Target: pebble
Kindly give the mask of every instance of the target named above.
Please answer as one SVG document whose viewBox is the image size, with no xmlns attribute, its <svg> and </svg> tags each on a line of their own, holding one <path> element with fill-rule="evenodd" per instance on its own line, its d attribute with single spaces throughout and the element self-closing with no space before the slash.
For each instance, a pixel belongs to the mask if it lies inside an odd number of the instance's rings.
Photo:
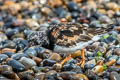
<svg viewBox="0 0 120 80">
<path fill-rule="evenodd" d="M 6 48 L 2 49 L 1 53 L 7 52 L 16 53 L 16 49 L 15 49 Z"/>
<path fill-rule="evenodd" d="M 118 73 L 116 72 L 111 72 L 110 75 L 110 80 L 120 80 L 120 77 Z"/>
<path fill-rule="evenodd" d="M 34 79 L 37 80 L 44 80 L 45 76 L 45 73 L 41 72 L 36 74 Z"/>
<path fill-rule="evenodd" d="M 120 23 L 120 1 L 118 0 L 29 0 L 31 1 L 25 0 L 20 1 L 18 0 L 6 0 L 4 1 L 0 0 L 0 12 L 1 10 L 0 17 L 0 80 L 56 80 L 120 80 L 120 75 L 119 77 L 120 69 L 119 45 L 120 39 L 120 27 L 119 29 Z M 71 53 L 71 57 L 69 60 L 65 61 L 66 60 L 63 53 L 55 53 L 52 48 L 55 47 L 49 41 L 48 36 L 45 32 L 49 32 L 48 28 L 51 29 L 51 27 L 60 23 L 67 23 L 70 22 L 79 23 L 82 25 L 83 33 L 84 35 L 88 35 L 90 38 L 93 37 L 92 40 L 93 42 L 86 47 L 85 48 L 85 63 L 84 68 L 81 68 L 81 65 L 75 65 L 82 61 L 83 55 L 81 50 L 76 51 Z M 86 32 L 87 28 L 97 28 L 99 35 L 95 36 Z M 102 28 L 106 29 L 110 28 L 109 30 L 105 30 L 105 32 L 101 33 L 98 30 Z M 97 54 L 98 50 L 100 53 L 100 55 Z M 44 33 L 40 33 L 41 30 Z M 62 65 L 61 62 L 65 62 Z"/>
<path fill-rule="evenodd" d="M 77 66 L 74 64 L 65 64 L 64 66 L 63 64 L 62 71 L 71 71 L 71 70 L 76 68 Z"/>
<path fill-rule="evenodd" d="M 27 19 L 29 20 L 26 20 L 26 23 L 28 27 L 34 30 L 36 30 L 40 25 L 35 21 L 31 19 Z"/>
<path fill-rule="evenodd" d="M 71 1 L 70 3 L 69 1 L 69 4 L 67 6 L 70 12 L 71 11 L 77 11 L 78 9 L 78 8 L 77 4 Z"/>
<path fill-rule="evenodd" d="M 65 72 L 61 72 L 60 75 L 64 80 L 68 80 L 73 79 L 72 75 L 73 77 L 76 73 L 75 72 L 67 71 Z"/>
<path fill-rule="evenodd" d="M 110 9 L 115 10 L 115 11 L 119 9 L 119 7 L 116 3 L 112 2 L 108 2 L 106 5 L 106 7 Z"/>
<path fill-rule="evenodd" d="M 38 64 L 36 65 L 40 65 L 40 64 L 42 61 L 42 59 L 37 57 L 33 57 L 32 60 L 33 60 Z"/>
<path fill-rule="evenodd" d="M 25 79 L 30 80 L 34 78 L 34 76 L 33 78 L 34 72 L 31 70 L 26 70 L 28 71 L 19 72 L 18 75 L 20 78 L 21 79 Z"/>
<path fill-rule="evenodd" d="M 58 53 L 54 53 L 51 55 L 50 56 L 48 59 L 57 61 L 58 62 L 62 59 L 60 55 Z"/>
<path fill-rule="evenodd" d="M 120 54 L 120 48 L 116 48 L 115 50 L 114 48 L 114 54 L 119 56 Z"/>
<path fill-rule="evenodd" d="M 1 53 L 7 55 L 9 57 L 10 57 L 16 53 L 8 52 L 3 52 L 5 53 Z"/>
<path fill-rule="evenodd" d="M 0 62 L 5 61 L 8 57 L 8 56 L 4 54 L 0 54 Z"/>
<path fill-rule="evenodd" d="M 91 70 L 97 74 L 101 72 L 103 72 L 104 68 L 102 67 L 104 66 L 98 65 L 96 66 Z"/>
<path fill-rule="evenodd" d="M 12 71 L 12 67 L 7 65 L 1 65 L 0 68 L 0 72 L 1 74 L 8 71 Z"/>
<path fill-rule="evenodd" d="M 20 62 L 24 65 L 26 69 L 30 69 L 31 67 L 36 66 L 36 62 L 29 58 L 23 57 L 20 59 Z"/>
<path fill-rule="evenodd" d="M 57 63 L 56 62 L 55 60 L 45 59 L 42 61 L 43 68 L 45 66 L 52 66 Z"/>
<path fill-rule="evenodd" d="M 52 70 L 50 71 L 45 74 L 45 78 L 46 80 L 51 79 L 49 80 L 54 80 L 58 79 L 58 76 L 56 71 Z"/>
<path fill-rule="evenodd" d="M 120 58 L 118 58 L 116 64 L 120 65 Z"/>
<path fill-rule="evenodd" d="M 6 35 L 1 33 L 0 36 L 0 42 L 8 39 Z"/>
<path fill-rule="evenodd" d="M 109 61 L 114 59 L 117 60 L 118 58 L 118 56 L 117 55 L 113 55 L 109 57 Z"/>
<path fill-rule="evenodd" d="M 89 61 L 85 63 L 85 67 L 86 69 L 90 69 L 94 67 L 96 64 L 96 60 L 94 59 L 90 60 Z"/>
<path fill-rule="evenodd" d="M 26 57 L 26 55 L 22 53 L 15 53 L 17 54 L 13 54 L 11 57 L 12 59 L 19 60 L 23 57 Z"/>
<path fill-rule="evenodd" d="M 102 15 L 104 16 L 99 17 L 100 22 L 104 23 L 108 23 L 112 21 L 111 20 L 109 17 Z"/>
<path fill-rule="evenodd" d="M 11 66 L 12 66 L 13 70 L 16 72 L 20 72 L 25 70 L 25 66 L 18 61 L 14 60 L 15 59 L 11 59 L 9 60 L 8 61 L 8 65 Z"/>
<path fill-rule="evenodd" d="M 35 49 L 33 48 L 29 48 L 23 52 L 25 53 L 23 54 L 29 55 L 27 56 L 31 57 L 37 56 L 37 53 Z"/>
</svg>

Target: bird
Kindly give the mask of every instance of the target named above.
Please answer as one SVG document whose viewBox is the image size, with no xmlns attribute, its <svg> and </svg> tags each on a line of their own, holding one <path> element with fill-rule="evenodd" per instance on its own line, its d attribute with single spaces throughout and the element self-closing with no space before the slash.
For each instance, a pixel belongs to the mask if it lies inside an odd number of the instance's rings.
<svg viewBox="0 0 120 80">
<path fill-rule="evenodd" d="M 74 53 L 79 50 L 82 50 L 82 60 L 81 65 L 84 66 L 85 62 L 85 53 L 84 48 L 87 47 L 87 46 L 95 41 L 99 40 L 103 33 L 109 32 L 108 31 L 112 28 L 106 28 L 102 27 L 101 29 L 101 27 L 99 28 L 86 26 L 82 24 L 78 23 L 77 23 L 65 22 L 67 23 L 62 23 L 51 25 L 48 27 L 43 27 L 45 28 L 41 27 L 38 31 L 32 33 L 27 37 L 28 41 L 31 45 L 40 45 L 45 47 L 46 46 L 50 49 L 54 51 L 54 52 L 61 53 L 67 55 L 72 54 L 70 53 Z"/>
</svg>

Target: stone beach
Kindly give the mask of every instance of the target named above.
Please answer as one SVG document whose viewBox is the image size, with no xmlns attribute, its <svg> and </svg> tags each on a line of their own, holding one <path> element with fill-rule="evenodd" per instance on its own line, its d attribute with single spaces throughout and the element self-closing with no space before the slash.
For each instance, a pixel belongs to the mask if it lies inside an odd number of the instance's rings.
<svg viewBox="0 0 120 80">
<path fill-rule="evenodd" d="M 120 80 L 120 0 L 0 0 L 0 80 Z M 59 47 L 54 48 L 53 45 L 57 45 L 57 40 L 55 44 L 51 44 L 53 43 L 49 41 L 55 41 L 54 37 L 49 39 L 48 29 L 52 30 L 53 26 L 61 24 L 62 23 L 76 23 L 75 26 L 81 24 L 86 30 L 90 27 L 86 36 L 81 36 L 84 41 L 84 37 L 88 39 L 93 37 L 91 42 L 88 42 L 88 45 L 77 51 L 70 54 L 60 51 L 60 50 L 64 50 L 63 48 Z M 84 57 L 84 65 L 81 65 L 80 61 L 81 62 Z M 73 27 L 74 31 L 77 28 Z M 79 47 L 82 43 L 78 45 Z M 97 36 L 94 34 L 98 34 Z M 65 34 L 68 35 L 70 34 Z M 68 44 L 71 45 L 73 44 Z"/>
</svg>

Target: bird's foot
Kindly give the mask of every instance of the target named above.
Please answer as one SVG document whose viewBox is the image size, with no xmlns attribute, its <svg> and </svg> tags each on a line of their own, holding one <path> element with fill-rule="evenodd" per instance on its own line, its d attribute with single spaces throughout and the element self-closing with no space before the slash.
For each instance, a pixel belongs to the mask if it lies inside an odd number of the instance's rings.
<svg viewBox="0 0 120 80">
<path fill-rule="evenodd" d="M 75 65 L 81 65 L 82 68 L 84 68 L 85 62 L 85 56 L 84 47 L 82 50 L 82 60 L 78 63 Z"/>
</svg>

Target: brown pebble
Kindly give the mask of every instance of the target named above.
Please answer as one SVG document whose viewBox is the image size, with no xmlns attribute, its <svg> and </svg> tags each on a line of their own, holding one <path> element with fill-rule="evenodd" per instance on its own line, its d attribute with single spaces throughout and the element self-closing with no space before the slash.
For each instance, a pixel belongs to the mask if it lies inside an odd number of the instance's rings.
<svg viewBox="0 0 120 80">
<path fill-rule="evenodd" d="M 54 53 L 50 55 L 49 59 L 52 60 L 56 60 L 58 62 L 62 59 L 60 55 L 58 53 Z"/>
<path fill-rule="evenodd" d="M 62 5 L 62 0 L 48 0 L 48 3 L 51 7 L 60 6 Z"/>
<path fill-rule="evenodd" d="M 89 80 L 87 76 L 83 74 L 76 74 L 75 77 L 76 79 L 74 80 Z"/>
<path fill-rule="evenodd" d="M 117 62 L 115 61 L 117 60 L 114 59 L 110 60 L 110 61 L 105 63 L 107 67 L 108 66 L 111 66 Z"/>
<path fill-rule="evenodd" d="M 16 53 L 16 49 L 5 48 L 1 50 L 1 53 L 8 52 Z"/>
<path fill-rule="evenodd" d="M 36 57 L 31 58 L 38 64 L 36 65 L 40 65 L 40 64 L 42 60 L 43 59 Z"/>
</svg>

